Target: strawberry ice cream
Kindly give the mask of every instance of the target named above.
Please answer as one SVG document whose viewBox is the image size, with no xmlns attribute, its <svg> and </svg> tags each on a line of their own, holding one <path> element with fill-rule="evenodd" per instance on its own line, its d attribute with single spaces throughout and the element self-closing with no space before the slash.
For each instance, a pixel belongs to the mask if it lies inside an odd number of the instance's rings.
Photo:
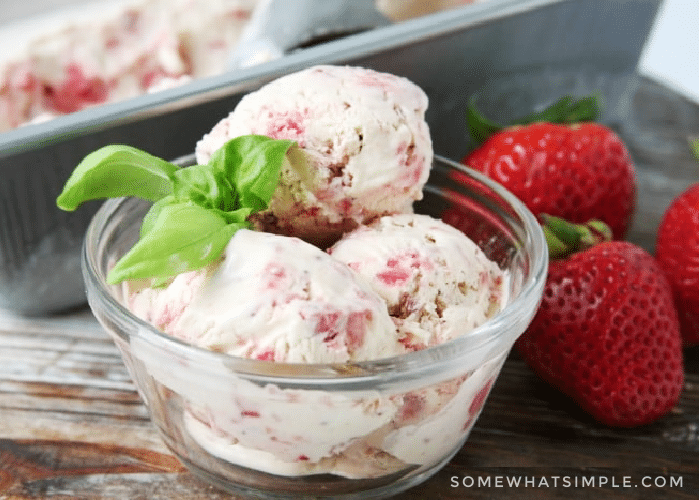
<svg viewBox="0 0 700 500">
<path fill-rule="evenodd" d="M 0 133 L 31 121 L 41 121 L 60 115 L 77 111 L 93 105 L 135 97 L 151 90 L 171 87 L 198 78 L 222 73 L 225 69 L 230 52 L 237 42 L 258 0 L 114 0 L 88 3 L 76 12 L 48 15 L 31 23 L 5 27 L 0 37 L 5 52 L 0 58 Z M 69 15 L 72 22 L 66 24 L 65 20 Z"/>
<path fill-rule="evenodd" d="M 246 358 L 280 362 L 335 363 L 390 357 L 405 351 L 402 344 L 397 341 L 396 329 L 389 316 L 384 301 L 348 268 L 314 246 L 294 238 L 247 230 L 239 230 L 231 240 L 221 261 L 204 269 L 179 275 L 167 287 L 145 288 L 129 295 L 127 301 L 132 312 L 165 332 L 198 346 Z"/>
<path fill-rule="evenodd" d="M 472 330 L 499 312 L 507 299 L 506 276 L 496 263 L 489 260 L 478 246 L 457 229 L 429 216 L 414 214 L 399 214 L 381 218 L 367 226 L 363 226 L 347 234 L 328 251 L 333 257 L 346 264 L 369 282 L 374 290 L 387 302 L 389 311 L 399 331 L 401 341 L 410 351 L 440 344 Z"/>
<path fill-rule="evenodd" d="M 308 363 L 334 364 L 328 367 L 342 389 L 322 384 L 311 387 L 280 377 L 261 384 L 221 362 L 222 367 L 207 365 L 207 371 L 223 369 L 224 376 L 207 378 L 206 390 L 171 369 L 172 364 L 187 365 L 176 354 L 136 339 L 130 346 L 155 380 L 183 399 L 171 403 L 182 408 L 182 431 L 189 439 L 188 449 L 202 449 L 238 467 L 284 476 L 328 474 L 357 479 L 381 478 L 390 474 L 429 469 L 462 446 L 507 353 L 475 349 L 447 374 L 424 373 L 411 381 L 402 375 L 389 384 L 364 383 L 374 375 L 364 362 L 401 363 L 400 355 L 419 356 L 418 352 L 468 334 L 500 311 L 508 299 L 508 275 L 463 233 L 435 218 L 412 213 L 412 201 L 420 199 L 432 161 L 432 148 L 424 114 L 428 103 L 423 91 L 405 79 L 360 68 L 319 66 L 280 78 L 247 97 L 197 145 L 197 162 L 202 166 L 227 140 L 249 133 L 296 141 L 299 147 L 290 149 L 269 208 L 253 220 L 255 228 L 237 230 L 220 260 L 201 270 L 178 275 L 162 288 L 134 282 L 123 285 L 123 299 L 135 315 L 187 343 L 240 358 L 259 360 L 260 372 L 283 370 L 303 371 Z M 346 374 L 351 383 L 341 383 Z"/>
<path fill-rule="evenodd" d="M 254 134 L 297 141 L 300 153 L 283 169 L 280 184 L 267 211 L 257 214 L 255 221 L 259 229 L 298 237 L 323 247 L 330 245 L 343 233 L 382 215 L 412 211 L 412 202 L 421 198 L 423 186 L 427 180 L 433 157 L 430 135 L 424 117 L 428 102 L 427 97 L 421 89 L 405 78 L 362 68 L 334 66 L 316 66 L 278 79 L 243 98 L 234 110 L 196 144 L 197 163 L 206 163 L 213 152 L 230 139 L 241 135 Z"/>
<path fill-rule="evenodd" d="M 436 345 L 468 332 L 497 312 L 505 299 L 504 273 L 461 232 L 425 215 L 401 214 L 382 218 L 349 234 L 326 252 L 297 238 L 243 229 L 234 234 L 221 261 L 205 269 L 178 275 L 167 287 L 134 289 L 134 282 L 124 288 L 130 310 L 167 333 L 204 348 L 241 357 L 278 362 L 341 363 L 381 359 Z M 159 361 L 160 353 L 140 353 L 149 363 L 149 372 L 174 391 L 189 394 L 184 424 L 197 444 L 217 456 L 246 467 L 286 476 L 330 473 L 350 478 L 370 478 L 431 463 L 453 450 L 475 420 L 505 355 L 478 364 L 475 371 L 437 382 L 426 379 L 419 389 L 338 393 L 257 385 L 241 378 L 233 385 L 201 391 L 170 372 L 171 361 Z M 153 347 L 136 345 L 132 349 L 149 350 Z"/>
</svg>

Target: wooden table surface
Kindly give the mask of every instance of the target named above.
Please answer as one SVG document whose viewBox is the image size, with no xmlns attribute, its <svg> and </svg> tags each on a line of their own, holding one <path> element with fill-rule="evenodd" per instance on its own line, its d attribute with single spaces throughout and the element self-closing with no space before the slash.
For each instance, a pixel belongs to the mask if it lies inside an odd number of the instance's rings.
<svg viewBox="0 0 700 500">
<path fill-rule="evenodd" d="M 28 318 L 0 310 L 0 499 L 220 499 L 233 498 L 190 475 L 164 446 L 111 340 L 86 308 L 46 318 Z M 445 468 L 423 484 L 395 497 L 400 499 L 517 498 L 617 499 L 698 498 L 698 349 L 686 350 L 686 382 L 680 401 L 670 414 L 655 424 L 635 429 L 618 430 L 600 426 L 536 378 L 514 353 L 510 356 L 466 445 Z M 697 161 L 687 158 L 687 136 L 697 136 L 698 104 L 680 99 L 647 80 L 634 97 L 633 112 L 643 107 L 644 113 L 620 128 L 639 166 L 641 191 L 645 191 L 632 239 L 650 249 L 660 211 L 674 192 L 678 192 L 689 179 L 697 178 Z"/>
</svg>

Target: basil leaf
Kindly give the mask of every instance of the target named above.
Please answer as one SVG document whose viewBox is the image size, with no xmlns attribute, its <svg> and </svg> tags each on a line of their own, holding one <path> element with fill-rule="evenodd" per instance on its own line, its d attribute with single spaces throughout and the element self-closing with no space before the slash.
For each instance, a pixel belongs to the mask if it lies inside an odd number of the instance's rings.
<svg viewBox="0 0 700 500">
<path fill-rule="evenodd" d="M 162 278 L 201 268 L 212 262 L 220 256 L 228 242 L 236 231 L 246 226 L 245 222 L 228 223 L 225 217 L 220 212 L 211 210 L 189 202 L 166 204 L 161 207 L 151 226 L 127 254 L 122 257 L 108 274 L 107 283 L 114 284 L 127 279 L 152 278 Z"/>
<path fill-rule="evenodd" d="M 230 181 L 226 178 L 225 173 L 211 168 L 206 165 L 195 165 L 178 170 L 173 176 L 173 193 L 178 200 L 190 200 L 201 206 L 208 208 L 215 208 L 227 211 L 236 209 L 236 197 Z"/>
<path fill-rule="evenodd" d="M 57 200 L 58 207 L 67 211 L 72 211 L 86 201 L 95 199 L 128 196 L 138 197 L 151 201 L 159 200 L 172 192 L 172 176 L 179 168 L 173 164 L 130 146 L 118 145 L 109 145 L 88 154 L 72 173 Z"/>
<path fill-rule="evenodd" d="M 189 200 L 180 201 L 174 195 L 170 195 L 154 203 L 144 217 L 140 231 L 140 237 L 142 238 L 153 228 L 158 217 L 163 209 L 168 206 L 186 203 Z M 228 211 L 217 209 L 208 209 L 222 216 L 227 224 L 236 223 L 244 224 L 246 227 L 251 225 L 246 222 L 248 217 L 253 211 L 248 207 L 243 207 L 236 210 Z"/>
<path fill-rule="evenodd" d="M 251 135 L 232 139 L 216 151 L 207 165 L 197 165 L 181 169 L 175 165 L 130 146 L 114 145 L 104 147 L 86 156 L 73 172 L 57 200 L 58 207 L 65 210 L 74 210 L 85 201 L 101 198 L 132 196 L 154 202 L 141 224 L 139 240 L 130 251 L 119 260 L 108 276 L 108 282 L 112 284 L 128 279 L 153 278 L 155 283 L 160 283 L 177 274 L 206 266 L 220 256 L 229 240 L 237 230 L 251 226 L 247 219 L 253 212 L 267 208 L 279 182 L 281 170 L 287 154 L 294 141 L 272 139 L 268 137 Z"/>
<path fill-rule="evenodd" d="M 231 140 L 213 154 L 208 164 L 213 169 L 224 172 L 227 178 L 231 179 L 232 184 L 237 196 L 238 205 L 252 208 L 253 211 L 263 210 L 267 207 L 278 184 L 281 170 L 287 152 L 294 142 L 289 140 L 276 140 L 265 136 L 253 135 L 247 135 L 235 138 Z"/>
<path fill-rule="evenodd" d="M 141 230 L 141 238 L 153 227 L 161 210 L 166 206 L 182 203 L 177 201 L 174 196 L 169 196 L 155 203 L 145 216 Z M 247 219 L 251 212 L 250 208 L 241 208 L 237 210 L 228 212 L 224 211 L 211 209 L 223 217 L 228 225 L 235 224 L 238 229 L 251 227 Z M 165 286 L 172 279 L 174 275 L 165 275 L 158 277 L 152 277 L 150 286 L 154 288 Z M 231 237 L 235 234 L 235 230 L 231 233 Z"/>
<path fill-rule="evenodd" d="M 176 199 L 174 195 L 169 195 L 155 202 L 150 208 L 144 217 L 140 230 L 140 238 L 143 238 L 153 227 L 162 209 L 167 206 L 182 203 Z"/>
<path fill-rule="evenodd" d="M 247 228 L 251 224 L 247 221 L 247 217 L 254 211 L 249 207 L 242 207 L 234 211 L 213 210 L 218 213 L 225 219 L 228 224 L 237 223 L 245 224 Z"/>
</svg>

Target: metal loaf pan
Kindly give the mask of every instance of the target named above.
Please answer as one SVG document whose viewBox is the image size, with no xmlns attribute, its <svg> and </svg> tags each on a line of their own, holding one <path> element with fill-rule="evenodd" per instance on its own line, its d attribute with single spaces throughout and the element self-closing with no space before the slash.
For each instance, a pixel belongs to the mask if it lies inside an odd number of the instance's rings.
<svg viewBox="0 0 700 500">
<path fill-rule="evenodd" d="M 488 0 L 471 5 L 380 28 L 300 50 L 273 61 L 165 91 L 91 109 L 0 134 L 0 306 L 28 314 L 44 314 L 83 304 L 85 297 L 79 266 L 79 254 L 85 230 L 99 203 L 94 201 L 69 214 L 56 209 L 55 200 L 70 172 L 86 154 L 108 143 L 129 144 L 170 160 L 193 152 L 196 141 L 235 106 L 242 96 L 276 77 L 319 63 L 359 65 L 408 77 L 422 87 L 430 98 L 428 117 L 436 153 L 458 159 L 468 150 L 464 113 L 468 96 L 491 81 L 528 82 L 521 88 L 526 98 L 539 99 L 555 89 L 540 85 L 543 77 L 555 82 L 556 91 L 562 82 L 582 91 L 600 89 L 608 100 L 604 121 L 620 123 L 630 100 L 637 62 L 661 0 Z"/>
</svg>

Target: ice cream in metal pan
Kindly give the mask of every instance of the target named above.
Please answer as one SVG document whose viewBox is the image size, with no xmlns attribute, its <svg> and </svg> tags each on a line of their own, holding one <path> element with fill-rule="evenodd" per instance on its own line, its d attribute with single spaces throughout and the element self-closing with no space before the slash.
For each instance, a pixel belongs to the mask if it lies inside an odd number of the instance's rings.
<svg viewBox="0 0 700 500">
<path fill-rule="evenodd" d="M 88 4 L 74 16 L 45 15 L 43 21 L 37 20 L 26 28 L 34 37 L 12 35 L 24 25 L 12 29 L 8 26 L 1 38 L 10 46 L 0 60 L 0 132 L 31 122 L 39 122 L 101 104 L 129 99 L 143 94 L 184 84 L 196 79 L 224 73 L 229 56 L 257 5 L 257 0 L 123 0 Z M 27 40 L 20 44 L 17 38 Z"/>
<path fill-rule="evenodd" d="M 344 35 L 383 26 L 391 23 L 375 7 L 374 0 L 350 1 L 346 0 L 278 2 L 270 0 L 92 0 L 81 5 L 45 14 L 21 23 L 15 22 L 3 27 L 0 18 L 0 38 L 6 49 L 0 59 L 0 133 L 27 123 L 36 123 L 101 104 L 119 101 L 185 84 L 197 79 L 218 75 L 242 66 L 250 66 L 275 59 L 318 36 Z"/>
</svg>

